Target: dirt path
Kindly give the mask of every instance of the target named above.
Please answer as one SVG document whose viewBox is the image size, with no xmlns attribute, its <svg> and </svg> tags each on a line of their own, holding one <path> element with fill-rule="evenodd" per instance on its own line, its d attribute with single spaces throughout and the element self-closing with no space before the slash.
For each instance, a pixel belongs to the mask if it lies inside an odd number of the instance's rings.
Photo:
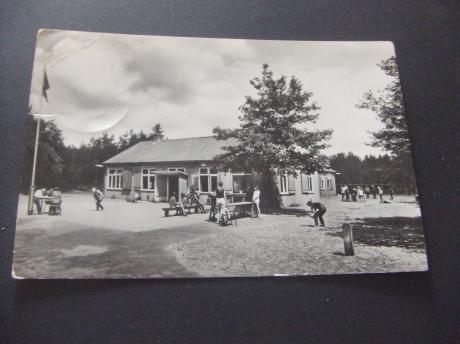
<svg viewBox="0 0 460 344">
<path fill-rule="evenodd" d="M 98 227 L 91 227 L 68 223 L 56 223 L 53 230 L 38 228 L 22 230 L 16 234 L 16 251 L 13 264 L 16 276 L 28 278 L 136 278 L 169 277 L 197 277 L 197 273 L 188 270 L 176 260 L 176 256 L 163 249 L 172 243 L 178 243 L 200 237 L 209 233 L 205 226 L 183 226 L 178 228 L 137 232 L 122 231 Z"/>
<path fill-rule="evenodd" d="M 179 216 L 166 218 L 162 215 L 161 205 L 144 202 L 135 205 L 115 200 L 107 203 L 107 211 L 97 212 L 89 208 L 86 197 L 73 195 L 66 198 L 66 210 L 62 217 L 39 215 L 19 217 L 15 242 L 14 268 L 17 276 L 28 278 L 119 278 L 239 276 L 252 276 L 384 272 L 427 270 L 427 264 L 419 209 L 409 197 L 399 197 L 391 203 L 381 204 L 374 200 L 364 203 L 344 203 L 333 197 L 324 200 L 328 208 L 326 215 L 327 229 L 314 228 L 312 218 L 293 215 L 264 215 L 259 219 L 246 218 L 238 220 L 238 226 L 222 227 L 206 221 L 207 215 L 197 214 L 186 217 Z M 356 224 L 356 255 L 352 257 L 343 256 L 343 241 L 340 236 L 341 226 L 344 222 Z"/>
<path fill-rule="evenodd" d="M 426 257 L 424 251 L 393 247 L 373 247 L 360 244 L 355 245 L 355 256 L 351 257 L 344 256 L 343 239 L 327 234 L 334 230 L 322 230 L 306 223 L 306 219 L 293 216 L 265 215 L 259 220 L 244 219 L 238 222 L 238 226 L 230 226 L 219 232 L 179 243 L 173 243 L 167 248 L 185 268 L 203 276 L 218 276 L 222 277 L 237 276 L 295 275 L 314 274 L 359 273 L 370 273 L 427 270 L 427 264 Z"/>
</svg>

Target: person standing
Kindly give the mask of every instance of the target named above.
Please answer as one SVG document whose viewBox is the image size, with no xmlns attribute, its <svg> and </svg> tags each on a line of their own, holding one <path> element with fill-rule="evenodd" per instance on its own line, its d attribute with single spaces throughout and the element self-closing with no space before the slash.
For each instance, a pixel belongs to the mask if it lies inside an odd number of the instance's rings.
<svg viewBox="0 0 460 344">
<path fill-rule="evenodd" d="M 367 200 L 368 199 L 369 199 L 370 194 L 370 190 L 369 186 L 367 186 L 364 188 L 364 192 Z"/>
<path fill-rule="evenodd" d="M 104 208 L 101 203 L 104 197 L 103 193 L 99 190 L 94 187 L 92 188 L 92 192 L 96 202 L 96 209 L 97 211 L 102 210 L 104 210 Z"/>
<path fill-rule="evenodd" d="M 252 201 L 255 203 L 257 212 L 257 217 L 259 217 L 260 213 L 260 191 L 258 186 L 255 186 L 254 192 L 252 197 Z"/>
<path fill-rule="evenodd" d="M 315 224 L 315 226 L 318 226 L 318 219 L 322 227 L 326 226 L 324 221 L 323 216 L 326 212 L 326 206 L 318 202 L 316 202 L 308 201 L 307 204 L 311 209 L 314 212 L 312 216 L 314 220 Z"/>
<path fill-rule="evenodd" d="M 225 206 L 225 192 L 222 181 L 219 181 L 218 184 L 216 191 L 216 203 L 218 214 L 218 223 L 220 223 L 222 214 L 222 211 Z"/>
<path fill-rule="evenodd" d="M 348 186 L 345 186 L 345 195 L 346 199 L 345 197 L 346 202 L 349 202 L 350 200 L 350 191 Z"/>
<path fill-rule="evenodd" d="M 379 186 L 377 187 L 379 196 L 381 202 L 383 202 L 383 190 L 381 186 Z"/>
<path fill-rule="evenodd" d="M 357 201 L 358 189 L 359 188 L 355 187 L 352 189 L 351 198 L 352 196 L 352 201 L 355 202 Z"/>
<path fill-rule="evenodd" d="M 341 188 L 341 194 L 342 198 L 341 201 L 344 201 L 346 197 L 346 191 L 347 187 L 346 185 L 342 185 Z"/>
<path fill-rule="evenodd" d="M 199 195 L 195 190 L 194 186 L 191 186 L 190 190 L 190 194 L 192 202 L 193 203 L 197 206 L 201 213 L 205 213 L 205 209 L 203 204 L 200 202 Z"/>
<path fill-rule="evenodd" d="M 42 210 L 42 198 L 46 196 L 46 189 L 44 188 L 36 190 L 33 197 L 33 201 L 36 206 L 38 213 L 41 214 Z"/>
<path fill-rule="evenodd" d="M 371 185 L 371 191 L 373 196 L 373 200 L 374 199 L 378 198 L 376 197 L 377 191 L 376 187 L 373 185 Z"/>
<path fill-rule="evenodd" d="M 216 198 L 215 194 L 211 193 L 207 196 L 209 197 L 211 206 L 209 216 L 209 221 L 216 221 Z"/>
<path fill-rule="evenodd" d="M 358 186 L 358 198 L 360 202 L 365 202 L 366 200 L 364 193 L 364 189 L 360 186 Z"/>
<path fill-rule="evenodd" d="M 394 197 L 394 191 L 392 187 L 390 186 L 389 190 L 390 200 L 393 200 L 394 199 L 393 195 Z"/>
</svg>

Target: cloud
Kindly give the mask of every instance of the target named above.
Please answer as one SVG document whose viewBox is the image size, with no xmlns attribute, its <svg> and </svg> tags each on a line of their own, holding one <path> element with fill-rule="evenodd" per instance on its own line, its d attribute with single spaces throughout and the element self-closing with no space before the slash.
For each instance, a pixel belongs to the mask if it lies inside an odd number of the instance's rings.
<svg viewBox="0 0 460 344">
<path fill-rule="evenodd" d="M 389 80 L 377 67 L 378 62 L 394 54 L 393 45 L 387 42 L 309 42 L 159 37 L 55 31 L 45 31 L 38 36 L 32 84 L 31 104 L 45 112 L 58 113 L 66 143 L 78 144 L 103 131 L 108 131 L 116 136 L 130 130 L 148 130 L 156 123 L 161 123 L 169 138 L 210 135 L 214 126 L 234 127 L 238 125 L 239 106 L 243 104 L 245 95 L 255 94 L 248 80 L 260 75 L 262 64 L 268 62 L 276 77 L 293 75 L 301 81 L 305 90 L 313 92 L 313 99 L 321 108 L 317 127 L 335 129 L 328 152 L 351 151 L 361 155 L 381 152 L 375 148 L 367 146 L 370 131 L 378 130 L 381 125 L 373 112 L 356 109 L 355 105 L 368 89 L 382 89 Z M 43 68 L 45 63 L 51 88 L 48 90 L 49 104 L 40 98 Z"/>
</svg>

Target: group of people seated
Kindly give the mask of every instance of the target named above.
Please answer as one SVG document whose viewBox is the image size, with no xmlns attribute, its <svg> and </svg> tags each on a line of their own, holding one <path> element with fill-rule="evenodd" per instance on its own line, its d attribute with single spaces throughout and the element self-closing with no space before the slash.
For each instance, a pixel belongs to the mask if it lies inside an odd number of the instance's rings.
<svg viewBox="0 0 460 344">
<path fill-rule="evenodd" d="M 206 213 L 204 206 L 200 201 L 198 191 L 197 193 L 193 186 L 190 188 L 190 192 L 187 196 L 185 193 L 181 193 L 179 200 L 178 196 L 176 192 L 173 193 L 169 201 L 170 207 L 173 208 L 178 209 L 180 215 L 186 216 L 185 207 L 189 205 L 196 205 L 201 213 Z"/>
<path fill-rule="evenodd" d="M 49 215 L 54 215 L 60 213 L 61 210 L 62 198 L 60 190 L 57 186 L 49 189 L 43 188 L 38 189 L 34 194 L 33 200 L 39 214 L 41 214 L 44 208 L 44 203 L 49 205 L 49 212 L 48 210 Z"/>
<path fill-rule="evenodd" d="M 192 185 L 188 195 L 181 193 L 180 200 L 175 192 L 171 196 L 169 201 L 170 207 L 178 210 L 180 215 L 186 216 L 185 207 L 189 205 L 193 205 L 197 206 L 201 213 L 206 213 L 205 207 L 200 200 L 199 194 Z M 219 181 L 215 192 L 209 193 L 211 208 L 209 216 L 209 221 L 216 221 L 216 216 L 220 220 L 225 209 L 226 199 L 226 193 L 223 184 L 223 182 Z M 252 200 L 255 204 L 257 213 L 257 217 L 260 213 L 260 189 L 256 186 L 252 194 Z"/>
<path fill-rule="evenodd" d="M 216 221 L 220 224 L 222 218 L 222 214 L 226 211 L 226 193 L 223 186 L 223 182 L 219 182 L 215 193 L 210 193 L 209 196 L 211 199 L 211 208 L 209 216 L 209 221 Z M 260 191 L 257 185 L 253 190 L 250 201 L 255 202 L 256 212 L 257 212 L 256 216 L 260 216 Z M 215 218 L 217 214 L 217 219 Z"/>
</svg>

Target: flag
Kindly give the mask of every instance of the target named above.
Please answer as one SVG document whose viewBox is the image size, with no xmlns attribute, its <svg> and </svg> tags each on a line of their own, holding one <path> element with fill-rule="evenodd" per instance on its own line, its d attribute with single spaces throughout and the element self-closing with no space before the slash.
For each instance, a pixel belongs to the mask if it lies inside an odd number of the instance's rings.
<svg viewBox="0 0 460 344">
<path fill-rule="evenodd" d="M 48 103 L 47 91 L 50 87 L 47 76 L 46 71 L 46 69 L 44 69 L 44 74 L 42 88 L 42 95 Z"/>
</svg>

